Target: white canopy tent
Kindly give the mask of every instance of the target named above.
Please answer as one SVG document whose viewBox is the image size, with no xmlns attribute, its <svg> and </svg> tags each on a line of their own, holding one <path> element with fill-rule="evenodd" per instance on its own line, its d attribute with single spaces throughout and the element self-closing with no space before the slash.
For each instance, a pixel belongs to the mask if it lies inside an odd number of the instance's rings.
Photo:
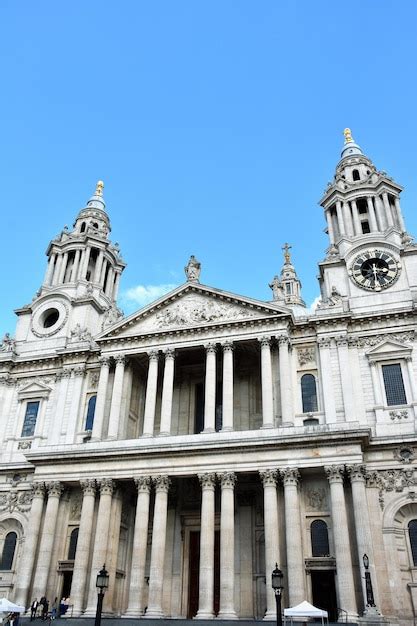
<svg viewBox="0 0 417 626">
<path fill-rule="evenodd" d="M 285 620 L 290 617 L 292 623 L 293 619 L 298 620 L 302 620 L 306 618 L 321 618 L 323 625 L 325 617 L 328 622 L 328 612 L 319 608 L 315 607 L 307 601 L 304 601 L 297 606 L 285 609 L 284 610 L 284 616 Z"/>
<path fill-rule="evenodd" d="M 24 613 L 26 609 L 23 606 L 17 605 L 13 603 L 6 598 L 0 598 L 0 613 Z"/>
</svg>

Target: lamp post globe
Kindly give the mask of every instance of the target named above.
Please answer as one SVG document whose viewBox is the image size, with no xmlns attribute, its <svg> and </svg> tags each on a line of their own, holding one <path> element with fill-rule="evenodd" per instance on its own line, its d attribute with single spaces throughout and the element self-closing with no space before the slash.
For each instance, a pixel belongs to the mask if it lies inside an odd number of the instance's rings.
<svg viewBox="0 0 417 626">
<path fill-rule="evenodd" d="M 282 571 L 278 568 L 278 564 L 276 562 L 276 566 L 272 573 L 271 579 L 272 585 L 275 594 L 276 602 L 276 614 L 277 626 L 282 626 L 281 602 L 281 598 L 283 589 L 283 579 L 284 577 Z"/>
<path fill-rule="evenodd" d="M 97 606 L 95 620 L 95 626 L 100 626 L 101 622 L 102 609 L 103 603 L 104 594 L 109 585 L 109 575 L 106 569 L 104 564 L 102 568 L 97 575 L 96 582 L 96 588 L 98 589 L 98 593 Z"/>
</svg>

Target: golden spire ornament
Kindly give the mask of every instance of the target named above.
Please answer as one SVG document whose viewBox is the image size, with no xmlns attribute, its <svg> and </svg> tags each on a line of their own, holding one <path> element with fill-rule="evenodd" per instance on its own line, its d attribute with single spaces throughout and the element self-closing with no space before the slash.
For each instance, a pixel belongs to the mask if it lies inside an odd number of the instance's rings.
<svg viewBox="0 0 417 626">
<path fill-rule="evenodd" d="M 103 194 L 104 182 L 100 180 L 99 180 L 96 185 L 96 188 L 95 195 L 102 196 Z"/>
<path fill-rule="evenodd" d="M 351 131 L 349 128 L 345 128 L 343 132 L 345 137 L 345 144 L 348 143 L 350 143 L 354 141 L 352 137 Z"/>
<path fill-rule="evenodd" d="M 289 251 L 292 247 L 287 243 L 286 242 L 282 248 L 283 252 L 284 250 L 284 255 L 285 263 L 290 263 L 290 255 Z"/>
</svg>

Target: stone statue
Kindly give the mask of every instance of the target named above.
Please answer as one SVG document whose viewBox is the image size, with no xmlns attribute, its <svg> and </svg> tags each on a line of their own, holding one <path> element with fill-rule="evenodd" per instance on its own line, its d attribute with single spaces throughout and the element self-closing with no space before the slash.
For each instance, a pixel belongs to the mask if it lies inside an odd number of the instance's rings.
<svg viewBox="0 0 417 626">
<path fill-rule="evenodd" d="M 184 269 L 186 275 L 187 281 L 193 282 L 199 282 L 199 279 L 201 271 L 201 263 L 196 259 L 194 255 L 191 255 L 187 265 Z"/>
<path fill-rule="evenodd" d="M 278 276 L 276 275 L 275 275 L 272 282 L 268 285 L 272 289 L 274 302 L 275 301 L 284 301 L 285 299 L 281 283 Z"/>
<path fill-rule="evenodd" d="M 340 303 L 342 299 L 341 295 L 338 291 L 335 286 L 332 286 L 331 293 L 329 299 L 328 298 L 329 305 L 336 305 Z"/>
<path fill-rule="evenodd" d="M 5 333 L 5 334 L 0 345 L 0 349 L 1 351 L 10 352 L 15 352 L 15 344 L 16 344 L 15 340 L 11 337 L 9 333 Z"/>
</svg>

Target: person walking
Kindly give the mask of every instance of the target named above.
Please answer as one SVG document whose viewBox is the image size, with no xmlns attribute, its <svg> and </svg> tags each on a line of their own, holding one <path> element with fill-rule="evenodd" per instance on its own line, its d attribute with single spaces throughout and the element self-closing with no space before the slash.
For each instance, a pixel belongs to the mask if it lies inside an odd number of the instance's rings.
<svg viewBox="0 0 417 626">
<path fill-rule="evenodd" d="M 32 603 L 30 609 L 31 607 L 31 614 L 30 621 L 33 621 L 36 617 L 37 611 L 39 604 L 37 598 L 35 598 Z"/>
</svg>

